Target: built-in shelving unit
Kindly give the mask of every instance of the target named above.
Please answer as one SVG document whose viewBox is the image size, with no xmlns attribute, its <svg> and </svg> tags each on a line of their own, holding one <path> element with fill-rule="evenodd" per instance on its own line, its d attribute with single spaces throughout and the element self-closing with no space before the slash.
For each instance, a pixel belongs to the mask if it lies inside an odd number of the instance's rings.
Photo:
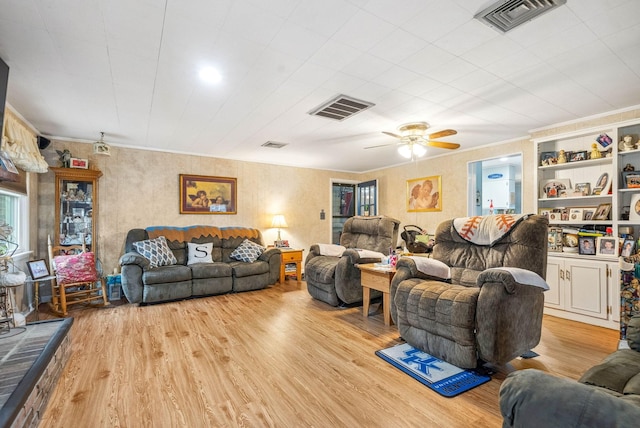
<svg viewBox="0 0 640 428">
<path fill-rule="evenodd" d="M 624 152 L 619 145 L 624 136 L 630 135 L 636 144 L 640 136 L 640 120 L 612 124 L 534 140 L 538 165 L 535 170 L 535 176 L 538 187 L 535 203 L 539 213 L 550 215 L 550 228 L 547 281 L 552 289 L 545 295 L 545 312 L 557 316 L 611 328 L 619 328 L 620 318 L 620 270 L 618 264 L 619 251 L 625 238 L 637 241 L 640 236 L 640 201 L 635 214 L 634 204 L 640 200 L 640 187 L 629 188 L 622 171 L 625 166 L 630 165 L 640 174 L 640 148 Z M 561 149 L 566 159 L 564 163 L 543 162 L 555 153 L 557 158 Z M 604 146 L 598 143 L 596 148 L 602 157 L 592 159 L 593 144 L 603 140 Z M 617 244 L 613 254 L 606 254 L 606 241 Z M 589 232 L 606 234 L 608 229 L 612 235 L 603 237 L 589 236 Z M 595 245 L 592 249 L 588 248 L 587 241 Z M 607 146 L 607 137 L 611 140 Z M 558 229 L 563 232 L 558 236 Z"/>
</svg>

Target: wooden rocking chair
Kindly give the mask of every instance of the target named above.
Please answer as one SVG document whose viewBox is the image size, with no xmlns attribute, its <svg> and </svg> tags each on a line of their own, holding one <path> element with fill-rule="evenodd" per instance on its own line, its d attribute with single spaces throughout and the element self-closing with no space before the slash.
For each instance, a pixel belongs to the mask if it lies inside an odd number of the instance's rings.
<svg viewBox="0 0 640 428">
<path fill-rule="evenodd" d="M 67 306 L 83 303 L 95 306 L 109 306 L 105 284 L 95 268 L 95 261 L 93 252 L 86 252 L 85 244 L 66 246 L 53 246 L 50 235 L 48 241 L 48 253 L 51 270 L 56 279 L 52 280 L 52 300 L 50 304 L 51 310 L 58 315 L 64 317 L 68 315 Z"/>
</svg>

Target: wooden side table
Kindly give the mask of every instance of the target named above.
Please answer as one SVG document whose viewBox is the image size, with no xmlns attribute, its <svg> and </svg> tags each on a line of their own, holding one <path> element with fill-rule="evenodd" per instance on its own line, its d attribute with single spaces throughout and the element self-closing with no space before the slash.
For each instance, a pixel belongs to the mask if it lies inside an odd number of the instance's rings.
<svg viewBox="0 0 640 428">
<path fill-rule="evenodd" d="M 296 274 L 297 282 L 300 283 L 301 281 L 301 266 L 303 258 L 303 251 L 305 250 L 300 249 L 284 248 L 280 248 L 281 252 L 281 259 L 280 276 L 279 280 L 280 284 L 283 284 L 285 279 L 286 274 L 285 269 L 287 264 L 291 264 L 295 263 L 296 267 Z"/>
<path fill-rule="evenodd" d="M 396 270 L 394 266 L 386 267 L 380 267 L 375 264 L 360 264 L 356 266 L 361 270 L 361 284 L 363 288 L 363 316 L 367 318 L 370 304 L 370 289 L 381 291 L 383 295 L 383 316 L 385 325 L 389 326 L 392 322 L 390 312 L 390 285 Z"/>
</svg>

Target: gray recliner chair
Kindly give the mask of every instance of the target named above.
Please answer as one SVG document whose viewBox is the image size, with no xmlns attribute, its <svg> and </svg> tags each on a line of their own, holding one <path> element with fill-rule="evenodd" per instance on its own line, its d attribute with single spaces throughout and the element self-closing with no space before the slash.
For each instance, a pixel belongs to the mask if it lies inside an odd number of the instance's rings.
<svg viewBox="0 0 640 428">
<path fill-rule="evenodd" d="M 398 261 L 391 287 L 391 315 L 402 336 L 407 343 L 433 356 L 462 368 L 476 368 L 480 361 L 502 365 L 536 346 L 540 340 L 544 301 L 543 293 L 548 287 L 545 281 L 547 254 L 547 218 L 537 215 L 521 216 L 498 215 L 445 221 L 437 227 L 432 259 L 402 257 Z"/>
<path fill-rule="evenodd" d="M 395 219 L 384 216 L 374 216 L 370 217 L 356 216 L 345 221 L 340 239 L 340 244 L 347 249 L 339 256 L 321 254 L 321 246 L 317 244 L 312 245 L 305 261 L 305 279 L 307 283 L 307 289 L 312 297 L 334 306 L 362 302 L 363 298 L 360 271 L 354 264 L 380 262 L 380 257 L 369 258 L 357 249 L 366 250 L 388 255 L 389 249 L 396 247 L 400 222 Z M 379 297 L 381 293 L 372 290 L 371 298 Z"/>
</svg>

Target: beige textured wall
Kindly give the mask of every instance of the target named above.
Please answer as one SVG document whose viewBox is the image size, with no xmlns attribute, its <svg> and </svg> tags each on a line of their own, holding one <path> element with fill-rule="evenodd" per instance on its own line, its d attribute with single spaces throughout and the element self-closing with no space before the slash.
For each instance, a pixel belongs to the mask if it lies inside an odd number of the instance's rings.
<svg viewBox="0 0 640 428">
<path fill-rule="evenodd" d="M 274 242 L 278 230 L 270 228 L 273 214 L 284 213 L 289 227 L 282 230 L 282 239 L 288 239 L 291 245 L 306 250 L 315 242 L 328 242 L 330 238 L 330 217 L 323 221 L 319 217 L 320 209 L 330 212 L 330 183 L 332 178 L 356 180 L 359 175 L 319 170 L 298 168 L 162 152 L 112 147 L 111 157 L 92 155 L 92 144 L 62 141 L 55 141 L 43 153 L 51 166 L 59 166 L 57 150 L 69 149 L 74 157 L 89 158 L 90 167 L 104 172 L 99 182 L 98 254 L 105 272 L 113 272 L 123 251 L 126 234 L 130 229 L 158 225 L 182 226 L 199 224 L 255 227 L 261 230 L 266 243 Z M 179 214 L 179 174 L 189 174 L 230 177 L 236 177 L 238 189 L 238 215 Z M 46 235 L 54 233 L 54 174 L 49 172 L 40 176 L 39 203 L 40 222 L 38 254 L 46 256 Z"/>
<path fill-rule="evenodd" d="M 366 179 L 378 178 L 381 203 L 381 213 L 394 217 L 401 220 L 402 226 L 408 224 L 417 224 L 432 233 L 440 222 L 455 217 L 467 216 L 467 173 L 468 163 L 479 160 L 494 158 L 506 155 L 522 153 L 523 157 L 523 212 L 531 212 L 533 208 L 533 195 L 532 190 L 536 187 L 531 185 L 533 173 L 531 169 L 534 154 L 533 143 L 528 140 L 521 140 L 473 150 L 459 151 L 439 157 L 425 159 L 400 166 L 372 172 L 366 174 Z M 406 203 L 406 181 L 427 176 L 442 176 L 442 212 L 407 212 Z"/>
</svg>

